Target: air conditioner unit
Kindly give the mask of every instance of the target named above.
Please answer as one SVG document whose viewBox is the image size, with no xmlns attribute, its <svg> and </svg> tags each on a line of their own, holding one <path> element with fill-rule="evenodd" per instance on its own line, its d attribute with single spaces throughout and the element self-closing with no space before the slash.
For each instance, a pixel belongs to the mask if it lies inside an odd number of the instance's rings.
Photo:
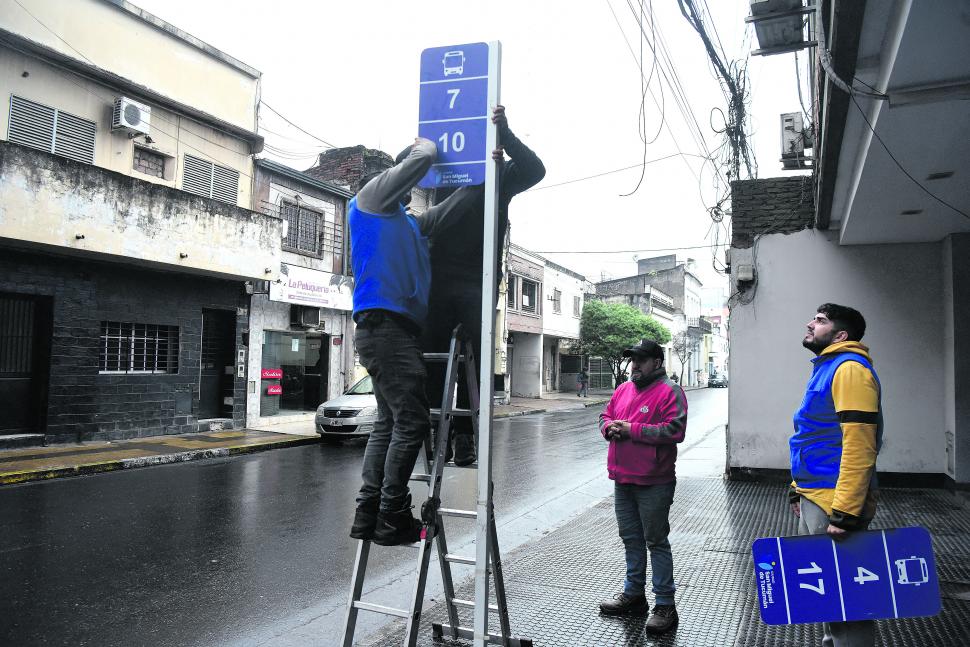
<svg viewBox="0 0 970 647">
<path fill-rule="evenodd" d="M 321 321 L 320 314 L 320 308 L 293 304 L 291 306 L 291 325 L 308 328 L 320 328 Z"/>
<path fill-rule="evenodd" d="M 112 131 L 124 130 L 132 134 L 149 134 L 151 110 L 149 106 L 137 102 L 127 97 L 117 97 L 115 101 L 112 116 Z"/>
</svg>

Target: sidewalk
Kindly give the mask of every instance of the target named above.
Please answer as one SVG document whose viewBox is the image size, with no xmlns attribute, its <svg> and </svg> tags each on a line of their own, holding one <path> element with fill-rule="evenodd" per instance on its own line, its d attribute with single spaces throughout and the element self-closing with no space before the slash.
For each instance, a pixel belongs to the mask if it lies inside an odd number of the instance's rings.
<svg viewBox="0 0 970 647">
<path fill-rule="evenodd" d="M 107 442 L 89 442 L 5 450 L 0 451 L 0 485 L 96 473 L 250 453 L 266 450 L 303 445 L 320 442 L 312 422 L 278 425 L 273 431 L 249 429 L 207 432 L 194 434 L 148 437 L 131 440 Z M 494 413 L 495 419 L 554 411 L 572 410 L 602 405 L 608 402 L 611 391 L 598 391 L 585 398 L 579 398 L 573 393 L 548 394 L 539 399 L 513 398 L 510 405 L 495 406 Z"/>
<path fill-rule="evenodd" d="M 648 637 L 643 630 L 644 618 L 603 617 L 598 614 L 598 603 L 622 589 L 624 565 L 622 544 L 617 535 L 611 497 L 551 533 L 504 556 L 503 565 L 513 634 L 545 647 L 681 646 L 700 647 L 815 647 L 821 645 L 821 625 L 768 626 L 760 620 L 750 548 L 757 537 L 796 534 L 795 518 L 788 511 L 785 485 L 727 482 L 718 479 L 681 478 L 671 512 L 671 543 L 674 557 L 680 625 L 665 637 Z M 970 643 L 970 510 L 963 499 L 939 490 L 883 489 L 874 528 L 920 525 L 932 532 L 944 610 L 936 617 L 877 622 L 877 645 L 888 647 L 925 646 L 964 647 Z M 424 647 L 468 645 L 461 641 L 432 642 L 431 624 L 448 621 L 442 602 L 424 610 L 418 644 Z M 365 644 L 374 647 L 398 646 L 404 625 L 394 622 Z M 469 578 L 456 584 L 458 598 L 473 599 L 473 581 Z M 461 626 L 471 626 L 470 611 L 461 610 Z"/>
</svg>

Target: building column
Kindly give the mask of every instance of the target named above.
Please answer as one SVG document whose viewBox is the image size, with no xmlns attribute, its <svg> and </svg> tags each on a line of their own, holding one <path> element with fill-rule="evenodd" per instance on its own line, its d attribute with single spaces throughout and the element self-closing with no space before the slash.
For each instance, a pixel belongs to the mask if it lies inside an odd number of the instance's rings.
<svg viewBox="0 0 970 647">
<path fill-rule="evenodd" d="M 944 344 L 945 472 L 957 485 L 970 486 L 970 233 L 948 235 L 943 244 L 944 316 Z"/>
</svg>

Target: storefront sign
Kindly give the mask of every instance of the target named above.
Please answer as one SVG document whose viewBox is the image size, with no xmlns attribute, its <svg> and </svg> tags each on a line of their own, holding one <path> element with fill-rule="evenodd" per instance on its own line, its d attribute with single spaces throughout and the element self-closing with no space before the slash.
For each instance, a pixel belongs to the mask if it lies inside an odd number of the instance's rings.
<svg viewBox="0 0 970 647">
<path fill-rule="evenodd" d="M 281 379 L 283 376 L 283 372 L 281 368 L 275 368 L 271 369 L 261 369 L 261 379 Z"/>
<path fill-rule="evenodd" d="M 270 300 L 291 303 L 315 307 L 349 311 L 353 309 L 352 295 L 353 291 L 353 278 L 291 265 L 282 264 L 280 282 L 270 283 Z"/>
<path fill-rule="evenodd" d="M 271 385 L 267 387 L 266 392 L 267 395 L 282 395 L 283 390 L 281 385 Z"/>
</svg>

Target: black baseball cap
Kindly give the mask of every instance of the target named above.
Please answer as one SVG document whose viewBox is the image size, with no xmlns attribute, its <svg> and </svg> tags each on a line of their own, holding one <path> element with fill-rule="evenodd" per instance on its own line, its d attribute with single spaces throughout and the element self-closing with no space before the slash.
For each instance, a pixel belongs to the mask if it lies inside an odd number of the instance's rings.
<svg viewBox="0 0 970 647">
<path fill-rule="evenodd" d="M 640 341 L 638 345 L 628 348 L 623 351 L 623 357 L 641 356 L 651 358 L 663 359 L 664 355 L 663 348 L 654 341 L 645 338 Z"/>
</svg>

